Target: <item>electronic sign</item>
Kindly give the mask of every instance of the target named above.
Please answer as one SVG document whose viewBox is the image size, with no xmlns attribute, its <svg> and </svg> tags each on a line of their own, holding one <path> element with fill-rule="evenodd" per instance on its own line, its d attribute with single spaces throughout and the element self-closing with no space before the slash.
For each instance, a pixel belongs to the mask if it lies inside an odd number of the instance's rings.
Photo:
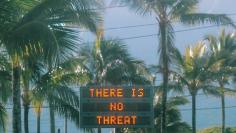
<svg viewBox="0 0 236 133">
<path fill-rule="evenodd" d="M 127 127 L 134 127 L 132 128 L 141 127 L 152 127 L 153 125 L 153 86 L 117 86 L 113 87 L 109 86 L 88 86 L 86 87 L 81 87 L 80 92 L 80 127 L 83 128 L 98 128 L 96 127 L 104 128 Z"/>
</svg>

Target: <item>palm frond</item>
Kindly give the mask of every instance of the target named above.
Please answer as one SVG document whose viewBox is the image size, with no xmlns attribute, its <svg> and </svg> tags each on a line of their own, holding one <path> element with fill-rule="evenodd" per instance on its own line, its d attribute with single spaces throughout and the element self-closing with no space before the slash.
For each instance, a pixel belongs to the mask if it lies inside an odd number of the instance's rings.
<svg viewBox="0 0 236 133">
<path fill-rule="evenodd" d="M 71 25 L 78 25 L 80 28 L 83 27 L 90 29 L 92 31 L 96 31 L 97 27 L 97 24 L 101 22 L 101 20 L 96 10 L 90 10 L 89 7 L 95 7 L 96 4 L 87 1 L 81 0 L 80 1 L 74 0 L 67 1 L 63 0 L 55 1 L 57 0 L 45 0 L 37 3 L 37 5 L 29 9 L 31 10 L 19 16 L 24 16 L 17 22 L 12 22 L 11 29 L 6 29 L 6 33 L 1 40 L 5 44 L 7 44 L 6 47 L 10 55 L 16 54 L 19 56 L 33 56 L 40 57 L 46 60 L 47 58 L 47 62 L 50 66 L 55 65 L 65 60 L 68 56 L 72 56 L 76 51 L 75 51 L 78 47 L 78 31 L 77 31 L 66 26 Z M 93 1 L 97 3 L 97 0 Z M 10 48 L 14 46 L 14 49 Z"/>
<path fill-rule="evenodd" d="M 180 96 L 176 97 L 171 97 L 168 102 L 169 104 L 168 105 L 170 108 L 174 106 L 178 106 L 187 104 L 188 103 L 189 103 L 188 99 L 187 99 L 183 97 Z"/>
<path fill-rule="evenodd" d="M 7 55 L 4 51 L 4 49 L 1 49 L 3 47 L 0 47 L 0 100 L 1 102 L 6 103 L 10 97 L 12 93 L 12 88 L 11 90 L 12 82 L 12 74 L 11 65 L 9 61 L 9 57 Z"/>
<path fill-rule="evenodd" d="M 98 47 L 92 46 L 93 47 L 86 46 L 82 48 L 81 49 L 79 53 L 82 58 L 84 58 L 84 63 L 86 67 L 87 72 L 91 73 L 92 78 L 95 82 L 99 83 L 104 81 L 109 84 L 117 84 L 138 83 L 150 83 L 148 80 L 152 79 L 150 78 L 150 74 L 142 61 L 134 59 L 129 53 L 127 49 L 126 45 L 122 44 L 124 43 L 118 39 L 103 39 L 105 38 L 101 39 L 99 43 L 101 45 Z M 99 53 L 96 52 L 98 48 L 99 48 Z"/>
<path fill-rule="evenodd" d="M 53 108 L 59 115 L 64 117 L 67 116 L 71 121 L 75 122 L 75 123 L 79 128 L 79 107 L 78 102 L 75 104 L 74 105 L 70 103 L 70 100 L 65 101 L 65 99 L 54 95 L 51 95 L 49 103 L 50 102 L 52 104 Z M 74 103 L 73 101 L 72 103 Z M 74 99 L 73 100 L 74 102 Z"/>
<path fill-rule="evenodd" d="M 220 96 L 220 91 L 219 87 L 218 87 L 211 85 L 203 85 L 199 87 L 203 88 L 203 93 L 205 93 L 206 95 L 210 95 L 209 94 L 217 97 Z"/>
<path fill-rule="evenodd" d="M 235 27 L 235 25 L 234 23 L 227 15 L 223 14 L 214 14 L 198 13 L 190 13 L 188 14 L 183 14 L 180 18 L 181 22 L 187 24 L 194 25 L 199 24 L 212 23 L 220 25 L 222 24 L 225 25 L 229 25 Z"/>
<path fill-rule="evenodd" d="M 182 97 L 171 97 L 167 102 L 167 133 L 173 133 L 171 132 L 182 133 L 187 133 L 191 131 L 191 130 L 190 126 L 186 123 L 181 121 L 181 114 L 178 108 L 179 105 L 183 105 L 189 102 L 188 101 L 186 98 Z M 161 100 L 158 100 L 158 104 L 154 106 L 154 115 L 156 123 L 156 126 L 155 124 L 157 131 L 155 132 L 160 132 L 160 124 L 161 108 L 160 110 L 161 104 Z"/>
<path fill-rule="evenodd" d="M 185 122 L 173 122 L 175 123 L 171 123 L 166 126 L 168 126 L 167 131 L 169 133 L 176 132 L 183 133 L 187 133 L 191 132 L 191 127 Z"/>
<path fill-rule="evenodd" d="M 172 4 L 170 8 L 171 8 L 168 14 L 172 20 L 177 19 L 183 14 L 194 12 L 196 8 L 196 5 L 200 2 L 197 0 L 177 0 L 179 1 L 174 1 L 176 2 Z"/>
<path fill-rule="evenodd" d="M 96 10 L 90 10 L 90 9 L 100 5 L 101 8 L 101 1 L 94 0 L 90 1 L 80 0 L 81 1 L 75 0 L 68 0 L 70 1 L 62 0 L 45 0 L 36 6 L 28 13 L 24 16 L 21 22 L 21 24 L 27 22 L 34 21 L 35 19 L 39 19 L 42 21 L 46 21 L 49 25 L 53 25 L 56 26 L 57 24 L 62 25 L 60 24 L 78 25 L 79 23 L 79 27 L 84 27 L 89 29 L 92 31 L 96 31 L 97 23 L 101 22 L 101 18 Z"/>
<path fill-rule="evenodd" d="M 152 9 L 155 4 L 154 3 L 156 0 L 151 1 L 147 0 L 113 0 L 112 3 L 112 4 L 117 5 L 117 4 L 120 5 L 130 5 L 128 6 L 132 9 L 130 10 L 133 10 L 142 15 L 150 14 L 154 11 Z"/>
</svg>

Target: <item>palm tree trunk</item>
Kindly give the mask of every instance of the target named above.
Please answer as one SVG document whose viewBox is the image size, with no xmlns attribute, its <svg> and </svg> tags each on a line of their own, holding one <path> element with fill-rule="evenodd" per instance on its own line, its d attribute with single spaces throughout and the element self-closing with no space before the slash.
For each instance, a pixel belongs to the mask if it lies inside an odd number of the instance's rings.
<svg viewBox="0 0 236 133">
<path fill-rule="evenodd" d="M 222 108 L 221 106 L 222 114 L 222 128 L 221 133 L 225 133 L 225 101 L 224 90 L 224 86 L 221 82 L 220 84 L 221 90 L 221 104 Z"/>
<path fill-rule="evenodd" d="M 64 133 L 67 133 L 67 113 L 66 111 L 65 118 L 65 122 L 64 125 L 65 123 L 64 127 L 64 131 L 65 129 Z"/>
<path fill-rule="evenodd" d="M 225 133 L 225 97 L 223 93 L 221 97 L 222 111 L 222 133 Z"/>
<path fill-rule="evenodd" d="M 98 133 L 101 133 L 101 128 L 98 128 Z"/>
<path fill-rule="evenodd" d="M 163 82 L 162 99 L 162 109 L 161 126 L 161 133 L 166 133 L 166 111 L 167 95 L 168 79 L 169 70 L 168 69 L 168 60 L 167 56 L 168 58 L 167 51 L 167 46 L 166 42 L 167 44 L 166 35 L 167 37 L 166 28 L 166 24 L 164 21 L 159 23 L 161 39 L 161 56 L 162 60 L 161 58 L 163 69 L 162 67 L 163 71 Z"/>
<path fill-rule="evenodd" d="M 7 115 L 7 114 L 6 110 L 4 106 L 0 101 L 0 132 L 3 133 L 7 133 L 6 125 L 7 125 L 6 119 Z"/>
<path fill-rule="evenodd" d="M 196 133 L 196 95 L 192 95 L 192 133 Z"/>
<path fill-rule="evenodd" d="M 21 70 L 19 65 L 18 65 L 15 67 L 14 65 L 13 70 L 13 113 L 12 111 L 13 115 L 13 124 L 12 129 L 13 127 L 13 133 L 21 133 L 21 98 L 20 81 L 20 72 Z"/>
<path fill-rule="evenodd" d="M 29 133 L 28 120 L 29 109 L 29 105 L 25 104 L 24 107 L 24 127 L 25 133 Z"/>
<path fill-rule="evenodd" d="M 37 133 L 40 133 L 40 123 L 41 115 L 40 111 L 37 115 Z"/>
<path fill-rule="evenodd" d="M 122 129 L 120 128 L 115 128 L 115 133 L 121 133 L 122 131 Z"/>
<path fill-rule="evenodd" d="M 55 133 L 55 113 L 54 112 L 53 107 L 50 103 L 49 107 L 50 105 L 49 109 L 50 113 L 50 127 L 51 133 Z"/>
<path fill-rule="evenodd" d="M 28 121 L 29 109 L 30 104 L 29 89 L 29 84 L 28 79 L 24 79 L 23 81 L 24 83 L 24 87 L 22 99 L 24 108 L 24 127 L 25 133 L 29 133 Z"/>
</svg>

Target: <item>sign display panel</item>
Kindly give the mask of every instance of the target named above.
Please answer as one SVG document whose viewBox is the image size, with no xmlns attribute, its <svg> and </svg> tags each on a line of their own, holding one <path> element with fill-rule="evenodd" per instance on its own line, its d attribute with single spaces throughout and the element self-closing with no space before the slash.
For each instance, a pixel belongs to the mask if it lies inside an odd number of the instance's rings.
<svg viewBox="0 0 236 133">
<path fill-rule="evenodd" d="M 132 128 L 141 127 L 153 127 L 153 88 L 150 86 L 123 86 L 109 87 L 89 86 L 86 87 L 81 87 L 80 92 L 80 124 L 81 128 L 94 128 L 99 127 L 104 128 L 127 127 L 134 127 Z"/>
</svg>

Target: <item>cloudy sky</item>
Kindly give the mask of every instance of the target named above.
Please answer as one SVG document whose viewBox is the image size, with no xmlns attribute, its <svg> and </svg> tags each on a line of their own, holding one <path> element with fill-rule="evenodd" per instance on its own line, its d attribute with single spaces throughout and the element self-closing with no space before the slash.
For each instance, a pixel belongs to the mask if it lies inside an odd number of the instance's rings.
<svg viewBox="0 0 236 133">
<path fill-rule="evenodd" d="M 120 39 L 133 37 L 150 35 L 158 33 L 158 28 L 156 25 L 151 25 L 155 23 L 156 23 L 155 17 L 150 15 L 144 16 L 139 15 L 133 11 L 128 9 L 128 7 L 118 7 L 116 8 L 109 8 L 105 11 L 104 16 L 104 20 L 105 36 L 108 38 L 120 38 Z M 158 40 L 157 36 L 147 36 L 149 37 L 144 37 L 133 39 L 124 40 L 124 42 L 128 47 L 131 54 L 135 57 L 139 59 L 143 60 L 148 64 L 158 64 L 158 53 L 157 55 Z M 209 34 L 213 34 L 217 35 L 222 28 L 218 27 L 205 28 L 201 29 L 202 27 L 209 26 L 207 25 L 201 25 L 193 27 L 186 26 L 176 23 L 174 26 L 175 31 L 188 29 L 195 28 L 201 28 L 196 30 L 181 32 L 176 32 L 176 40 L 175 45 L 182 51 L 184 51 L 184 48 L 191 44 L 193 44 L 198 41 L 202 39 L 205 35 Z M 236 14 L 236 10 L 235 6 L 236 2 L 235 0 L 200 0 L 199 8 L 199 12 L 215 13 Z M 93 41 L 93 37 L 91 37 L 91 34 L 86 33 L 82 33 L 82 37 L 84 41 Z M 107 30 L 105 29 L 113 28 L 129 26 L 133 26 L 135 25 L 147 25 L 137 27 L 129 28 L 123 28 L 119 29 Z M 111 6 L 110 5 L 111 0 L 105 0 L 107 5 L 107 6 Z M 229 16 L 236 22 L 236 15 Z M 211 26 L 215 24 L 210 24 Z M 152 24 L 148 25 L 145 24 Z"/>
</svg>

